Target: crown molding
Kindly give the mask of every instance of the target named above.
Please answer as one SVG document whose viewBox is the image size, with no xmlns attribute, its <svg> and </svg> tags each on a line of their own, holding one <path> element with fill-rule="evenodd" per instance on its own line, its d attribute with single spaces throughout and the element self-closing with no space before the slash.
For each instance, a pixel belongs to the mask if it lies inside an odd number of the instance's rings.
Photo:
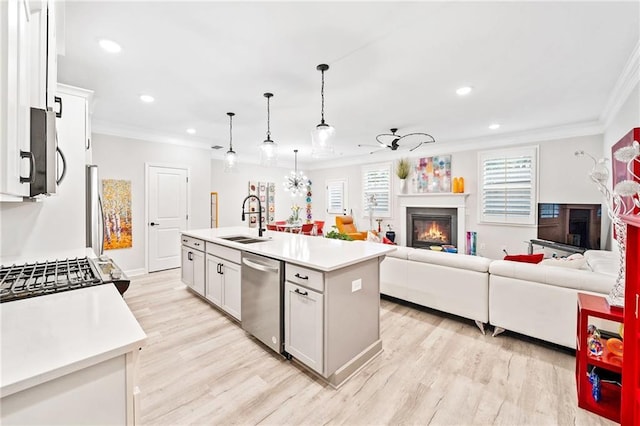
<svg viewBox="0 0 640 426">
<path fill-rule="evenodd" d="M 382 161 L 393 161 L 402 157 L 420 157 L 454 153 L 457 152 L 482 150 L 567 138 L 600 135 L 604 134 L 604 127 L 599 120 L 575 123 L 545 128 L 479 137 L 471 139 L 451 140 L 445 140 L 439 139 L 435 144 L 430 144 L 424 149 L 412 152 L 383 150 L 373 154 L 328 159 L 310 164 L 307 170 L 325 169 L 334 167 L 351 166 L 357 164 L 378 163 Z"/>
<path fill-rule="evenodd" d="M 91 132 L 99 134 L 114 136 L 141 141 L 170 144 L 211 151 L 210 142 L 200 138 L 190 138 L 190 140 L 176 136 L 151 132 L 147 130 L 135 127 L 118 125 L 94 119 L 91 119 Z"/>
<path fill-rule="evenodd" d="M 600 116 L 600 122 L 602 122 L 605 129 L 608 128 L 614 118 L 628 98 L 631 92 L 640 81 L 640 40 L 634 48 L 614 87 L 606 103 Z"/>
</svg>

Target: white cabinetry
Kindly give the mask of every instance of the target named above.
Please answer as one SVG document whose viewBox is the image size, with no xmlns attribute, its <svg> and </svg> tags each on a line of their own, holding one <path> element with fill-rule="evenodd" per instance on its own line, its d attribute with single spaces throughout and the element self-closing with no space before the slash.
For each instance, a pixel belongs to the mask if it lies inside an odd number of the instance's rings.
<svg viewBox="0 0 640 426">
<path fill-rule="evenodd" d="M 286 281 L 285 286 L 284 306 L 285 314 L 285 350 L 299 361 L 320 374 L 324 374 L 323 359 L 324 346 L 323 339 L 324 335 L 323 294 L 305 287 Z"/>
<path fill-rule="evenodd" d="M 182 282 L 199 294 L 204 296 L 205 292 L 205 268 L 204 241 L 185 236 L 182 236 L 181 259 L 181 276 Z"/>
<path fill-rule="evenodd" d="M 30 160 L 30 93 L 29 89 L 30 77 L 30 48 L 29 44 L 30 32 L 30 9 L 28 0 L 2 0 L 0 4 L 0 53 L 1 57 L 0 66 L 0 133 L 0 201 L 22 201 L 21 196 L 29 196 L 31 175 L 33 171 L 33 164 Z"/>
<path fill-rule="evenodd" d="M 238 320 L 241 320 L 241 269 L 240 265 L 241 255 L 240 251 L 211 243 L 207 243 L 206 249 L 207 253 L 206 258 L 206 286 L 205 297 L 214 304 Z"/>
<path fill-rule="evenodd" d="M 56 2 L 52 0 L 31 0 L 29 3 L 31 7 L 30 22 L 30 79 L 29 83 L 30 91 L 30 106 L 41 109 L 54 108 L 57 79 L 56 28 Z"/>
</svg>

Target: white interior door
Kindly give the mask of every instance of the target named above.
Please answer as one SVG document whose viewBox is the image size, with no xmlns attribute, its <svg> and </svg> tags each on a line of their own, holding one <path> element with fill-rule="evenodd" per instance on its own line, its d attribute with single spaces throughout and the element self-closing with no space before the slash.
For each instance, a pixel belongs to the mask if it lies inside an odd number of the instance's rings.
<svg viewBox="0 0 640 426">
<path fill-rule="evenodd" d="M 188 211 L 187 202 L 188 173 L 186 169 L 169 167 L 149 166 L 148 171 L 148 192 L 147 196 L 148 210 L 148 268 L 149 272 L 179 267 L 181 259 L 179 232 L 187 229 Z"/>
</svg>

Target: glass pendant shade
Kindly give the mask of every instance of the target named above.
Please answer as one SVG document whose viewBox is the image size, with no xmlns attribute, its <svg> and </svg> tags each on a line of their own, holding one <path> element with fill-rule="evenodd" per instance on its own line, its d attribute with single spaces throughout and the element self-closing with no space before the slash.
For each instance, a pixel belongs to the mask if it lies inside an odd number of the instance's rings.
<svg viewBox="0 0 640 426">
<path fill-rule="evenodd" d="M 332 156 L 334 152 L 333 141 L 333 137 L 335 133 L 335 129 L 330 125 L 325 122 L 324 115 L 324 72 L 330 68 L 327 64 L 319 64 L 316 69 L 320 71 L 322 76 L 321 97 L 321 121 L 312 132 L 312 157 L 316 158 L 320 158 Z"/>
<path fill-rule="evenodd" d="M 277 161 L 278 151 L 277 153 L 278 144 L 272 140 L 270 136 L 270 99 L 274 95 L 271 93 L 264 93 L 264 97 L 267 98 L 267 137 L 260 145 L 260 165 L 268 167 L 276 165 Z"/>
<path fill-rule="evenodd" d="M 277 162 L 277 143 L 271 140 L 266 140 L 261 143 L 260 148 L 260 164 L 263 166 L 276 166 Z"/>
<path fill-rule="evenodd" d="M 230 136 L 229 149 L 225 155 L 224 168 L 224 172 L 233 172 L 237 170 L 237 155 L 232 146 L 232 119 L 235 114 L 232 112 L 228 112 L 227 114 L 229 117 L 230 127 L 229 125 L 230 132 Z"/>
<path fill-rule="evenodd" d="M 237 155 L 234 150 L 230 150 L 226 153 L 225 157 L 224 168 L 224 172 L 233 172 L 237 170 Z"/>
<path fill-rule="evenodd" d="M 298 171 L 297 166 L 297 154 L 298 150 L 294 150 L 295 158 L 295 169 L 287 175 L 285 175 L 283 185 L 285 192 L 289 192 L 292 197 L 296 197 L 305 195 L 307 191 L 308 179 L 306 175 L 302 171 Z"/>
<path fill-rule="evenodd" d="M 335 133 L 335 128 L 325 123 L 320 123 L 312 132 L 312 156 L 315 158 L 320 158 L 332 156 L 334 153 L 334 148 L 332 143 L 332 139 Z"/>
</svg>

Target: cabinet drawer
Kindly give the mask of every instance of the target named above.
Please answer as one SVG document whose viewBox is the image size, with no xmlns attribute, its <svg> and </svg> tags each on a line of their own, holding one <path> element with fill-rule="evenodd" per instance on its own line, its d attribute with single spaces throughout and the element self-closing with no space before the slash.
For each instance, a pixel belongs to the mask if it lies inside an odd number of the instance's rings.
<svg viewBox="0 0 640 426">
<path fill-rule="evenodd" d="M 206 244 L 206 251 L 207 253 L 230 261 L 239 264 L 241 263 L 241 251 L 239 250 L 212 243 L 208 242 Z"/>
<path fill-rule="evenodd" d="M 181 241 L 182 245 L 184 245 L 193 249 L 201 251 L 204 251 L 205 247 L 205 244 L 203 240 L 201 240 L 187 236 L 183 235 L 181 237 Z"/>
<path fill-rule="evenodd" d="M 286 272 L 285 271 L 286 280 L 315 290 L 320 292 L 324 292 L 324 275 L 322 272 L 287 263 L 285 268 Z"/>
</svg>

